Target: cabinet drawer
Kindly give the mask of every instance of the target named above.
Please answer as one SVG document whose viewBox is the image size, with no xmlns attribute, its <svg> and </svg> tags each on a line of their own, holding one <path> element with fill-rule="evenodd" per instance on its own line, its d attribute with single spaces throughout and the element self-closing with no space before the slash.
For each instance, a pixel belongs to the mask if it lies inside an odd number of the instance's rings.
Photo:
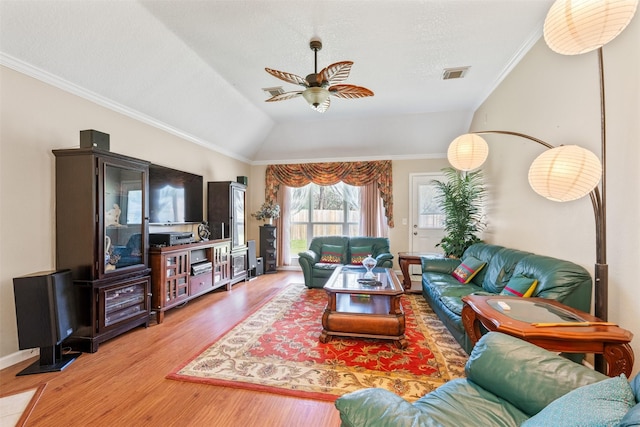
<svg viewBox="0 0 640 427">
<path fill-rule="evenodd" d="M 189 282 L 189 295 L 192 296 L 211 290 L 213 285 L 211 273 L 207 273 L 198 275 L 194 276 L 191 276 Z"/>
</svg>

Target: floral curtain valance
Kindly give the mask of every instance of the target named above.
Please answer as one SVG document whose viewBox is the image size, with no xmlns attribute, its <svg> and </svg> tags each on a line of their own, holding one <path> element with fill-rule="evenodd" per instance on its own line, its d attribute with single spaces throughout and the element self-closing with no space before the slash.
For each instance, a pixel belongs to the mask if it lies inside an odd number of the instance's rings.
<svg viewBox="0 0 640 427">
<path fill-rule="evenodd" d="M 391 160 L 386 161 L 314 163 L 274 165 L 267 165 L 265 196 L 267 202 L 275 202 L 281 184 L 291 187 L 302 187 L 312 182 L 319 185 L 333 185 L 341 181 L 349 185 L 362 186 L 376 181 L 382 199 L 388 226 L 393 227 L 392 165 Z"/>
</svg>

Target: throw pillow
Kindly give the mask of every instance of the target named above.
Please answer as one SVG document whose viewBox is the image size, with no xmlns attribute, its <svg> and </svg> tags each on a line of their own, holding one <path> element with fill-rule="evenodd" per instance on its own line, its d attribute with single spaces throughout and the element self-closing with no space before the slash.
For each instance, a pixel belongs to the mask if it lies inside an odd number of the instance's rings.
<svg viewBox="0 0 640 427">
<path fill-rule="evenodd" d="M 555 400 L 537 414 L 523 423 L 521 427 L 536 427 L 540 426 L 569 427 L 575 426 L 586 427 L 616 426 L 635 403 L 634 397 L 631 389 L 624 374 L 611 378 L 578 388 Z"/>
<path fill-rule="evenodd" d="M 323 263 L 337 264 L 341 263 L 341 261 L 343 250 L 343 246 L 334 245 L 330 245 L 324 244 L 326 245 L 322 245 L 322 252 L 320 262 Z"/>
<path fill-rule="evenodd" d="M 351 264 L 362 265 L 362 261 L 372 253 L 372 246 L 364 246 L 362 247 L 351 247 Z"/>
<path fill-rule="evenodd" d="M 518 275 L 512 277 L 507 284 L 500 294 L 501 295 L 522 297 L 527 298 L 531 296 L 535 290 L 537 286 L 537 280 L 532 278 L 527 277 L 523 275 Z"/>
<path fill-rule="evenodd" d="M 630 410 L 627 413 L 620 422 L 617 427 L 634 427 L 640 426 L 640 403 L 638 403 Z"/>
<path fill-rule="evenodd" d="M 486 265 L 486 263 L 472 256 L 466 256 L 462 261 L 460 265 L 452 272 L 452 276 L 460 282 L 465 284 L 469 283 L 474 276 Z"/>
</svg>

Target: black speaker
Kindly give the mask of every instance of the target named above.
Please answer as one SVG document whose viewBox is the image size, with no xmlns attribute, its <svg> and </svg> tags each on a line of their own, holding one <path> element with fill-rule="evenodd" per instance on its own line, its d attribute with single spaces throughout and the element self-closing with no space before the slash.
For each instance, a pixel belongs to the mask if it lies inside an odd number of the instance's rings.
<svg viewBox="0 0 640 427">
<path fill-rule="evenodd" d="M 256 245 L 255 240 L 249 240 L 247 241 L 248 247 L 248 269 L 255 269 L 256 267 Z"/>
<path fill-rule="evenodd" d="M 84 130 L 80 132 L 80 148 L 89 148 L 93 147 L 98 148 L 102 150 L 109 151 L 110 147 L 110 135 L 105 133 L 100 132 L 95 130 Z"/>
<path fill-rule="evenodd" d="M 40 347 L 40 359 L 16 375 L 23 375 L 47 372 L 61 371 L 76 358 L 78 354 L 61 354 L 60 344 L 76 330 L 78 323 L 76 295 L 70 270 L 63 270 L 35 273 L 13 279 L 17 326 L 20 350 Z"/>
<path fill-rule="evenodd" d="M 258 276 L 262 275 L 264 274 L 263 259 L 262 257 L 258 257 L 256 261 L 256 271 L 255 275 Z"/>
<path fill-rule="evenodd" d="M 248 185 L 248 177 L 244 176 L 237 176 L 237 182 L 246 185 Z"/>
</svg>

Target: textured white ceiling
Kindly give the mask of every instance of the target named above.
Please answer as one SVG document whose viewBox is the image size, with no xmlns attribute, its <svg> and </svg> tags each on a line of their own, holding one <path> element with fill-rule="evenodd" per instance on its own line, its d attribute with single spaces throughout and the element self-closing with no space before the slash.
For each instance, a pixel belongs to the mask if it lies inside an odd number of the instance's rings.
<svg viewBox="0 0 640 427">
<path fill-rule="evenodd" d="M 552 0 L 388 0 L 282 1 L 278 0 L 88 1 L 1 1 L 0 6 L 0 48 L 2 63 L 73 90 L 177 134 L 237 158 L 257 162 L 360 157 L 367 150 L 367 157 L 422 156 L 444 152 L 450 139 L 467 130 L 471 115 L 541 34 L 542 22 Z M 341 60 L 355 61 L 348 82 L 374 90 L 375 97 L 351 100 L 332 98 L 332 105 L 324 115 L 311 110 L 302 98 L 266 104 L 264 87 L 282 86 L 286 91 L 298 88 L 264 72 L 265 67 L 307 76 L 315 67 L 308 41 L 318 36 L 324 44 L 318 55 L 318 69 Z M 465 79 L 442 81 L 443 68 L 471 66 Z"/>
</svg>

